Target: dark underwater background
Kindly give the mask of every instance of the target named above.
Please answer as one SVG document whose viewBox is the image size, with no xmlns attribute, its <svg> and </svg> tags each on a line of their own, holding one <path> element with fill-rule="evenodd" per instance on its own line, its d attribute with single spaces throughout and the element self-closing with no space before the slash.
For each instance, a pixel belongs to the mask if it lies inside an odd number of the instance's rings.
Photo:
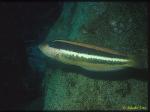
<svg viewBox="0 0 150 112">
<path fill-rule="evenodd" d="M 131 2 L 58 2 L 0 2 L 0 71 L 0 110 L 121 110 L 123 109 L 130 110 L 131 107 L 144 110 L 148 108 L 148 60 L 147 51 L 148 45 L 147 41 L 148 31 L 148 21 L 147 2 L 139 2 L 135 3 Z M 79 42 L 101 46 L 128 53 L 137 56 L 141 64 L 141 68 L 129 68 L 119 71 L 97 72 L 93 72 L 85 70 L 79 67 L 67 65 L 48 58 L 38 49 L 38 45 L 45 41 L 51 41 L 56 39 L 61 39 Z"/>
</svg>

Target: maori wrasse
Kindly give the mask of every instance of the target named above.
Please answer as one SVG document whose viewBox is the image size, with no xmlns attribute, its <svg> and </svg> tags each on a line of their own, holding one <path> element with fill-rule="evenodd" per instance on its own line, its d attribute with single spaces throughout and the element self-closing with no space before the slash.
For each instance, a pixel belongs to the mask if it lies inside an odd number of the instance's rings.
<svg viewBox="0 0 150 112">
<path fill-rule="evenodd" d="M 129 56 L 125 55 L 113 50 L 107 48 L 103 48 L 92 45 L 82 43 L 74 42 L 63 40 L 54 40 L 56 41 L 52 41 L 50 45 L 47 43 L 41 44 L 40 43 L 39 48 L 43 54 L 44 53 L 47 56 L 53 59 L 66 64 L 78 66 L 84 69 L 91 71 L 105 71 L 118 70 L 123 69 L 129 67 L 133 67 L 133 68 L 137 66 L 137 64 L 135 60 Z"/>
</svg>

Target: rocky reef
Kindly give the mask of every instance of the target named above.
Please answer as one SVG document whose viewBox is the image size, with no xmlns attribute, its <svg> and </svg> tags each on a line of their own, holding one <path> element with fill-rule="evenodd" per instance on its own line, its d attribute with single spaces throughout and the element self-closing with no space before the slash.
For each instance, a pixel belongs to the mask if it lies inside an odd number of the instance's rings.
<svg viewBox="0 0 150 112">
<path fill-rule="evenodd" d="M 69 3 L 64 3 L 63 10 L 59 18 L 55 24 L 50 30 L 48 35 L 46 39 L 49 41 L 51 40 L 60 39 L 70 40 L 100 46 L 111 48 L 115 50 L 126 52 L 128 54 L 138 55 L 142 56 L 144 62 L 143 66 L 147 68 L 147 7 L 146 3 L 114 2 L 67 2 Z M 145 80 L 139 80 L 131 78 L 124 80 L 110 80 L 108 75 L 108 80 L 98 79 L 92 79 L 77 73 L 73 72 L 66 72 L 62 70 L 58 67 L 57 69 L 51 69 L 51 67 L 47 62 L 44 82 L 46 87 L 45 87 L 44 110 L 121 110 L 123 109 L 127 110 L 132 109 L 136 107 L 135 109 L 148 109 L 148 101 L 147 86 L 148 82 Z"/>
</svg>

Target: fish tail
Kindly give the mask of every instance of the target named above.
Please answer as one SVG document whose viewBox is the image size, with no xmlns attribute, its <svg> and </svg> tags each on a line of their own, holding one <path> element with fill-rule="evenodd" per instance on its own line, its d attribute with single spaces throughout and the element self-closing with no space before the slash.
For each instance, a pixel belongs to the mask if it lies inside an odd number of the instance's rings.
<svg viewBox="0 0 150 112">
<path fill-rule="evenodd" d="M 147 62 L 145 56 L 141 55 L 131 55 L 129 56 L 130 60 L 130 65 L 134 68 L 140 69 L 147 68 L 148 67 Z"/>
</svg>

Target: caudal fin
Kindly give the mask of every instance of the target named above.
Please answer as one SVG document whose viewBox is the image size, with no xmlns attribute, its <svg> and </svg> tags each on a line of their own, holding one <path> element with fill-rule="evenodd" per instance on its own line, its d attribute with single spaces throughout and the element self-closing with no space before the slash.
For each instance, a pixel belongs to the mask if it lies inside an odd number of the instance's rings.
<svg viewBox="0 0 150 112">
<path fill-rule="evenodd" d="M 148 66 L 148 61 L 147 56 L 143 54 L 138 54 L 140 55 L 136 55 L 132 56 L 134 55 L 128 57 L 131 59 L 131 66 L 134 68 L 141 69 L 145 69 L 146 68 L 147 70 Z"/>
</svg>

